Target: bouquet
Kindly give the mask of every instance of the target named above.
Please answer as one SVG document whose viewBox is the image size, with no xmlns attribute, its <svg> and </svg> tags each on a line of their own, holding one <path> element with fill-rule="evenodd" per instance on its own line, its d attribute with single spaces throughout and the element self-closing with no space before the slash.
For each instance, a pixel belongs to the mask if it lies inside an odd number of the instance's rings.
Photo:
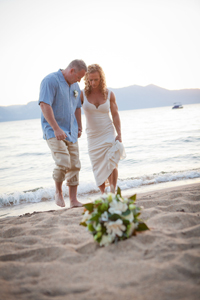
<svg viewBox="0 0 200 300">
<path fill-rule="evenodd" d="M 136 232 L 139 231 L 149 230 L 148 226 L 139 218 L 142 208 L 135 205 L 136 198 L 136 194 L 128 198 L 124 198 L 122 197 L 120 188 L 118 187 L 116 195 L 112 193 L 104 194 L 92 203 L 88 203 L 83 205 L 84 209 L 85 208 L 82 221 L 80 225 L 87 227 L 87 229 L 93 236 L 95 241 L 96 241 L 102 246 L 107 246 L 112 243 L 129 238 L 133 235 L 136 235 Z"/>
</svg>

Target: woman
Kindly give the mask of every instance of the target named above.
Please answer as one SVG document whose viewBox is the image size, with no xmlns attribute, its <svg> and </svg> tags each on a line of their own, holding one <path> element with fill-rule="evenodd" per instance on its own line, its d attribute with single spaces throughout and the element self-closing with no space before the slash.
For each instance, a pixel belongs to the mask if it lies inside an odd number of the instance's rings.
<svg viewBox="0 0 200 300">
<path fill-rule="evenodd" d="M 96 183 L 102 193 L 104 193 L 107 179 L 108 179 L 110 185 L 110 189 L 114 194 L 117 182 L 118 174 L 117 165 L 120 159 L 125 158 L 125 151 L 122 143 L 120 119 L 114 93 L 108 90 L 106 86 L 105 76 L 101 67 L 97 63 L 89 66 L 84 78 L 85 82 L 85 88 L 81 93 L 81 98 L 82 104 L 86 118 L 86 130 L 88 142 L 88 150 L 93 170 Z M 109 113 L 109 109 L 113 119 L 111 120 Z M 115 129 L 117 133 L 116 136 Z"/>
</svg>

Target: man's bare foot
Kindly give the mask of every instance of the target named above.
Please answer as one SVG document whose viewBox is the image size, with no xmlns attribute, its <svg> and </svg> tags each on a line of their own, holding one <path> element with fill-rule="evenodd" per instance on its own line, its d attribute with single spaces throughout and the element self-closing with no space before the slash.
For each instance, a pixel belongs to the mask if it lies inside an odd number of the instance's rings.
<svg viewBox="0 0 200 300">
<path fill-rule="evenodd" d="M 65 207 L 65 203 L 64 200 L 63 195 L 59 193 L 55 193 L 55 201 L 57 205 L 61 207 Z"/>
<path fill-rule="evenodd" d="M 82 207 L 82 203 L 77 200 L 73 201 L 70 201 L 70 208 L 81 207 Z"/>
</svg>

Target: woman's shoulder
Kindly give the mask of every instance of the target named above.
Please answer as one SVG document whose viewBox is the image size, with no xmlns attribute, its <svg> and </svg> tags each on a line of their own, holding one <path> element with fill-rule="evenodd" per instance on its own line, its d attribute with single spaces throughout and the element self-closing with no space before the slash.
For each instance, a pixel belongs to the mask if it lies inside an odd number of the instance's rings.
<svg viewBox="0 0 200 300">
<path fill-rule="evenodd" d="M 114 92 L 110 89 L 106 88 L 106 92 L 108 93 L 109 91 L 110 94 L 114 94 Z"/>
<path fill-rule="evenodd" d="M 85 93 L 84 90 L 85 89 L 81 90 L 80 96 L 82 104 L 83 104 L 84 100 Z"/>
<path fill-rule="evenodd" d="M 84 96 L 85 96 L 85 89 L 82 89 L 81 91 L 81 95 Z"/>
<path fill-rule="evenodd" d="M 111 99 L 109 100 L 111 100 L 115 99 L 115 95 L 114 92 L 107 88 L 107 97 Z"/>
</svg>

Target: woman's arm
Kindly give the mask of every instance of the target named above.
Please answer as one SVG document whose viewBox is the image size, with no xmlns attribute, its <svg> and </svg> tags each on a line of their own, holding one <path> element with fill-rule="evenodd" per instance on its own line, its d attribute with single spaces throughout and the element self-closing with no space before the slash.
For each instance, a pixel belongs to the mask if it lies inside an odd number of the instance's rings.
<svg viewBox="0 0 200 300">
<path fill-rule="evenodd" d="M 81 98 L 81 100 L 82 105 L 84 101 L 83 92 L 84 91 L 81 91 L 80 100 Z"/>
<path fill-rule="evenodd" d="M 77 108 L 75 112 L 75 116 L 78 124 L 78 139 L 81 135 L 82 133 L 82 129 L 81 114 L 81 108 Z"/>
<path fill-rule="evenodd" d="M 117 105 L 115 96 L 113 92 L 111 92 L 110 99 L 110 108 L 113 121 L 113 123 L 115 127 L 117 134 L 116 138 L 114 139 L 116 140 L 120 140 L 118 141 L 122 142 L 121 131 L 121 124 L 119 115 L 118 111 L 118 107 Z"/>
<path fill-rule="evenodd" d="M 76 108 L 75 115 L 77 120 L 78 126 L 78 138 L 81 136 L 82 132 L 82 128 L 81 113 L 81 107 L 78 111 Z M 84 100 L 83 94 L 82 90 L 81 92 L 80 98 L 81 100 L 82 105 Z"/>
</svg>

